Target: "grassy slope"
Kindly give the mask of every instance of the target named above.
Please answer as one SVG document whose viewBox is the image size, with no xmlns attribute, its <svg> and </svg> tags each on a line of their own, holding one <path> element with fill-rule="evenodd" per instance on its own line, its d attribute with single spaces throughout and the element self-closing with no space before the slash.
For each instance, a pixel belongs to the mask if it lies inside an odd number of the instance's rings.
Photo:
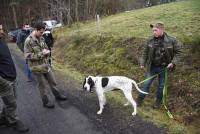
<svg viewBox="0 0 200 134">
<path fill-rule="evenodd" d="M 186 1 L 162 5 L 149 8 L 136 10 L 106 17 L 101 19 L 99 28 L 95 21 L 90 21 L 84 24 L 81 23 L 75 24 L 70 27 L 65 27 L 56 31 L 56 36 L 57 40 L 55 46 L 55 58 L 57 62 L 56 67 L 58 69 L 80 81 L 83 79 L 83 75 L 89 74 L 94 75 L 98 74 L 103 75 L 125 75 L 134 79 L 143 80 L 143 71 L 139 69 L 138 60 L 141 53 L 141 49 L 145 39 L 151 34 L 151 29 L 149 28 L 149 24 L 157 20 L 162 21 L 166 24 L 166 29 L 169 34 L 177 37 L 184 45 L 184 58 L 183 63 L 174 74 L 170 76 L 170 91 L 169 100 L 170 108 L 176 119 L 176 121 L 168 119 L 168 117 L 162 112 L 165 110 L 156 111 L 151 109 L 150 107 L 153 102 L 154 95 L 153 93 L 146 99 L 144 107 L 139 109 L 139 115 L 143 116 L 146 119 L 153 122 L 158 125 L 167 128 L 172 133 L 197 133 L 199 126 L 195 124 L 200 123 L 198 119 L 199 113 L 198 104 L 192 103 L 200 97 L 200 83 L 198 80 L 200 76 L 199 71 L 197 74 L 197 69 L 200 65 L 199 56 L 200 46 L 199 41 L 200 43 L 200 0 L 189 0 Z M 108 95 L 109 101 L 122 104 L 124 100 L 122 93 L 109 93 Z M 187 127 L 183 124 L 188 124 L 188 123 L 192 124 Z M 130 114 L 131 107 L 127 110 Z M 152 92 L 155 92 L 154 87 Z"/>
</svg>

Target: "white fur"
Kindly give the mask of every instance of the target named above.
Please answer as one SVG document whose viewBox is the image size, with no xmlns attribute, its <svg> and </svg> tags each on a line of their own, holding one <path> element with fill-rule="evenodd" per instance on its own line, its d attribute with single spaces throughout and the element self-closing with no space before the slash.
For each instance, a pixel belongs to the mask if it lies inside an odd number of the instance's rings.
<svg viewBox="0 0 200 134">
<path fill-rule="evenodd" d="M 140 90 L 135 81 L 129 78 L 122 76 L 111 76 L 107 77 L 109 80 L 107 86 L 103 87 L 102 86 L 101 82 L 103 77 L 99 77 L 89 76 L 86 79 L 86 83 L 84 85 L 84 89 L 88 90 L 86 91 L 91 91 L 90 86 L 88 83 L 88 79 L 91 78 L 95 84 L 94 83 L 94 88 L 96 91 L 98 97 L 100 109 L 99 110 L 97 113 L 97 114 L 101 114 L 103 112 L 104 106 L 106 103 L 106 99 L 104 93 L 110 91 L 114 89 L 118 89 L 122 90 L 127 100 L 127 103 L 123 105 L 125 106 L 129 105 L 129 103 L 133 106 L 134 110 L 132 114 L 133 116 L 136 115 L 137 111 L 137 105 L 132 96 L 132 85 L 134 85 L 138 91 L 144 94 L 149 94 L 145 92 L 141 90 Z"/>
</svg>

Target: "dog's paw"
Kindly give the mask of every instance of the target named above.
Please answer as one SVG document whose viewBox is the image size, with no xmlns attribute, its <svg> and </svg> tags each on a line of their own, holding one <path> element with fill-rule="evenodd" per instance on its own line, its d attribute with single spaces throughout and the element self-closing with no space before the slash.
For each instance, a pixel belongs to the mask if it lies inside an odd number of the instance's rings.
<svg viewBox="0 0 200 134">
<path fill-rule="evenodd" d="M 134 112 L 133 111 L 132 116 L 135 116 L 136 114 L 136 112 Z"/>
<path fill-rule="evenodd" d="M 99 115 L 103 112 L 100 110 L 96 113 Z"/>
</svg>

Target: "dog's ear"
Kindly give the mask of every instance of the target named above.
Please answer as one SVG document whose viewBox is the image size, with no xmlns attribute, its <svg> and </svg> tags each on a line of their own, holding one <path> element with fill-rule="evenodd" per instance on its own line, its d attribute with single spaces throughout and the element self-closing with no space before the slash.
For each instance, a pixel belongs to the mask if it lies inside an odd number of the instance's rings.
<svg viewBox="0 0 200 134">
<path fill-rule="evenodd" d="M 83 84 L 83 88 L 84 90 L 84 86 L 86 83 L 86 79 L 85 77 Z"/>
<path fill-rule="evenodd" d="M 89 77 L 88 80 L 88 84 L 90 85 L 90 89 L 95 86 L 93 85 L 95 84 L 91 77 Z"/>
</svg>

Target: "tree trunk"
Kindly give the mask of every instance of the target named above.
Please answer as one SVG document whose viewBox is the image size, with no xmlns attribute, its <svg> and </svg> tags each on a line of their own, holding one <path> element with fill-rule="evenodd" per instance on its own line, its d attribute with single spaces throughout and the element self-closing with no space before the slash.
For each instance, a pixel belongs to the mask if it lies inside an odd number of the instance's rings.
<svg viewBox="0 0 200 134">
<path fill-rule="evenodd" d="M 28 21 L 27 21 L 30 25 L 31 21 L 31 9 L 32 8 L 28 7 Z"/>
<path fill-rule="evenodd" d="M 77 23 L 79 20 L 79 16 L 78 9 L 79 5 L 78 0 L 75 0 L 75 16 Z"/>
<path fill-rule="evenodd" d="M 13 4 L 12 8 L 13 14 L 13 20 L 15 24 L 15 28 L 19 27 L 18 26 L 16 14 L 15 6 Z"/>
<path fill-rule="evenodd" d="M 85 19 L 86 21 L 89 17 L 88 18 L 89 5 L 89 0 L 86 0 L 85 7 Z"/>
<path fill-rule="evenodd" d="M 62 25 L 63 23 L 63 15 L 62 11 L 60 11 L 59 20 Z"/>
<path fill-rule="evenodd" d="M 93 19 L 94 17 L 95 19 L 97 12 L 96 14 L 97 1 L 98 0 L 92 0 L 90 6 L 91 10 L 90 8 L 90 13 Z"/>
<path fill-rule="evenodd" d="M 71 21 L 71 0 L 68 0 L 68 5 L 67 18 L 67 24 L 70 25 Z"/>
</svg>

